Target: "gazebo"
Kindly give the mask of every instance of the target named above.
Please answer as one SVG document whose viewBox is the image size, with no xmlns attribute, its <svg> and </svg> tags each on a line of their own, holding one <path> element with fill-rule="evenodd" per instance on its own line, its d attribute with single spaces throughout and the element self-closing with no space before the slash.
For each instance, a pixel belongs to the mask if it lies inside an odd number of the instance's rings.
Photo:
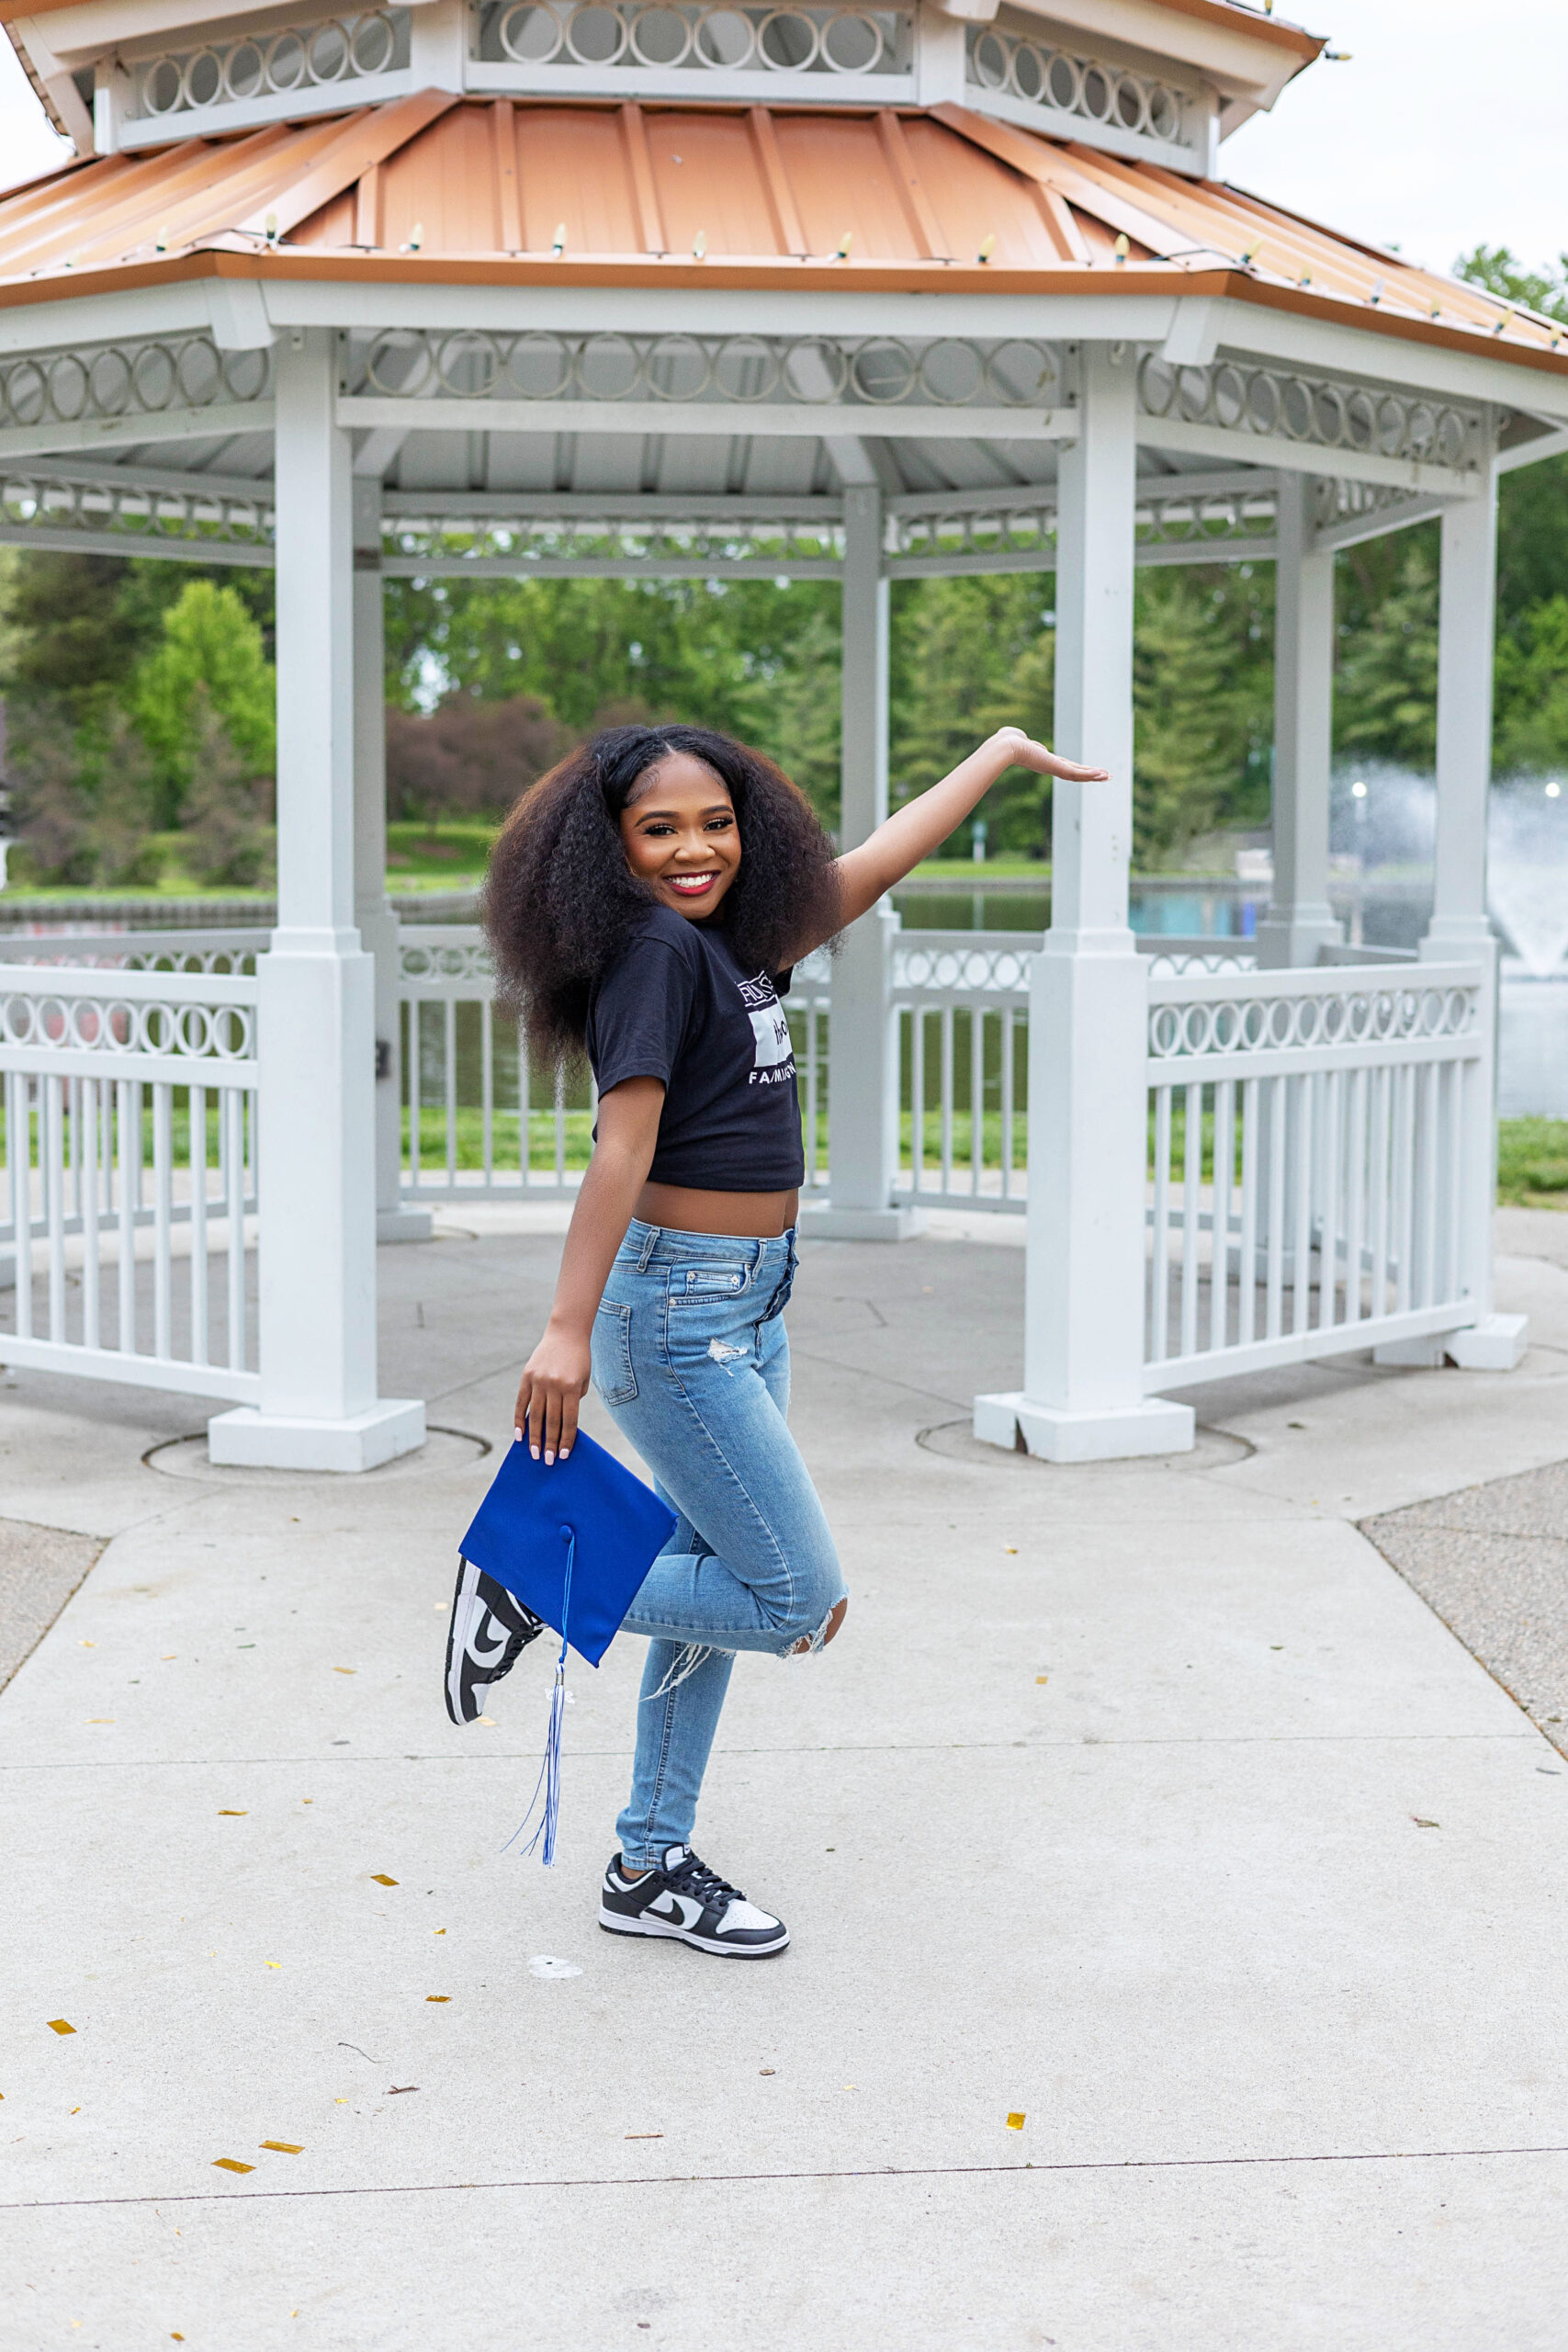
<svg viewBox="0 0 1568 2352">
<path fill-rule="evenodd" d="M 1024 1387 L 976 1404 L 980 1434 L 1065 1459 L 1190 1444 L 1192 1411 L 1154 1391 L 1351 1346 L 1511 1364 L 1520 1331 L 1490 1309 L 1493 946 L 1483 893 L 1497 472 L 1568 447 L 1568 359 L 1555 324 L 1272 207 L 1218 178 L 1218 144 L 1319 53 L 1318 40 L 1237 0 L 919 0 L 891 6 L 703 5 L 700 0 L 421 0 L 346 16 L 162 0 L 4 0 L 13 42 L 79 156 L 0 202 L 0 536 L 17 543 L 277 567 L 278 923 L 254 976 L 7 970 L 1 1035 L 17 1286 L 7 1359 L 193 1389 L 231 1404 L 209 1427 L 215 1460 L 361 1469 L 422 1441 L 422 1408 L 378 1396 L 374 1342 L 376 1235 L 423 1228 L 398 1199 L 397 926 L 385 899 L 380 584 L 388 575 L 838 576 L 843 586 L 843 838 L 861 839 L 886 808 L 887 583 L 929 572 L 1055 571 L 1058 745 L 1111 767 L 1111 786 L 1055 793 L 1052 924 L 1026 974 L 960 973 L 962 1002 L 1029 1021 L 1030 1154 Z M 1252 972 L 1183 955 L 1153 970 L 1128 930 L 1134 566 L 1235 559 L 1279 566 L 1274 889 Z M 1334 551 L 1435 514 L 1443 526 L 1436 905 L 1419 970 L 1343 944 L 1326 892 Z M 921 997 L 886 913 L 856 927 L 832 970 L 829 1166 L 818 1231 L 896 1238 L 920 1213 L 899 1171 L 897 1077 Z M 140 1086 L 152 1087 L 160 1318 L 152 1350 L 126 1343 L 127 1153 L 141 1154 Z M 184 1200 L 157 1139 L 172 1087 L 216 1088 L 231 1140 Z M 227 1216 L 228 1363 L 209 1363 L 205 1261 Z M 253 1361 L 233 1270 L 247 1210 L 259 1222 L 259 1309 Z M 189 1333 L 173 1337 L 168 1239 L 192 1223 Z M 71 1326 L 61 1270 L 78 1234 L 95 1321 Z M 98 1321 L 98 1267 L 118 1255 L 119 1337 Z M 48 1331 L 32 1316 L 34 1247 L 43 1250 Z"/>
</svg>

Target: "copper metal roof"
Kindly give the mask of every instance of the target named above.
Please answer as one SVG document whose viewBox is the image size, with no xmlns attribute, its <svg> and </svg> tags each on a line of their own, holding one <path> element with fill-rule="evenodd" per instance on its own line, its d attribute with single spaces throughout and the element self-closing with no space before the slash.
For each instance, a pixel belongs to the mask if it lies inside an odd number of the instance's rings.
<svg viewBox="0 0 1568 2352">
<path fill-rule="evenodd" d="M 82 162 L 0 198 L 0 305 L 12 306 L 72 292 L 202 276 L 420 281 L 995 291 L 1037 293 L 1190 291 L 1343 320 L 1377 333 L 1499 354 L 1554 371 L 1568 367 L 1562 329 L 1488 294 L 1313 224 L 1224 183 L 1197 181 L 1019 130 L 954 105 L 922 110 L 652 105 L 463 99 L 434 91 L 323 120 Z"/>
</svg>

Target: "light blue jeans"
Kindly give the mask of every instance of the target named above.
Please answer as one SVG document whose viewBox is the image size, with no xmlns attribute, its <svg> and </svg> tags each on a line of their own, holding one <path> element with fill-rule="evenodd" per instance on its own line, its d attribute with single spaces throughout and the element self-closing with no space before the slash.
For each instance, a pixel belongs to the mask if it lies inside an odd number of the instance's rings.
<svg viewBox="0 0 1568 2352">
<path fill-rule="evenodd" d="M 592 1333 L 592 1380 L 615 1422 L 653 1473 L 658 1491 L 679 1519 L 670 1546 L 652 1565 L 622 1629 L 650 1637 L 639 1705 L 632 1792 L 616 1825 L 625 1860 L 635 1868 L 659 1866 L 670 1844 L 690 1844 L 701 1784 L 738 1650 L 786 1657 L 804 1637 L 818 1645 L 829 1614 L 846 1591 L 820 1501 L 788 1429 L 789 1355 L 783 1317 L 796 1264 L 793 1232 L 776 1238 L 732 1238 L 660 1228 L 634 1219 L 609 1277 Z"/>
</svg>

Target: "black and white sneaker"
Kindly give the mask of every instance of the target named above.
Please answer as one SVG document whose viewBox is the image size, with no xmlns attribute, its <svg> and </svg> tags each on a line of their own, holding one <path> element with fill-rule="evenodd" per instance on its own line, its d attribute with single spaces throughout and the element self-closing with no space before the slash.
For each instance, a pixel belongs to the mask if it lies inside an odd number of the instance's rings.
<svg viewBox="0 0 1568 2352">
<path fill-rule="evenodd" d="M 674 1939 L 713 1954 L 740 1957 L 764 1957 L 783 1950 L 789 1941 L 788 1930 L 779 1919 L 748 1902 L 740 1892 L 709 1869 L 686 1846 L 675 1845 L 666 1849 L 663 1865 L 633 1881 L 624 1874 L 619 1852 L 608 1866 L 603 1882 L 600 1925 L 615 1933 Z"/>
<path fill-rule="evenodd" d="M 543 1621 L 521 1604 L 506 1589 L 468 1561 L 460 1561 L 447 1642 L 445 1683 L 446 1711 L 454 1724 L 472 1724 L 480 1717 L 491 1686 L 510 1671 L 524 1647 L 545 1630 Z"/>
</svg>

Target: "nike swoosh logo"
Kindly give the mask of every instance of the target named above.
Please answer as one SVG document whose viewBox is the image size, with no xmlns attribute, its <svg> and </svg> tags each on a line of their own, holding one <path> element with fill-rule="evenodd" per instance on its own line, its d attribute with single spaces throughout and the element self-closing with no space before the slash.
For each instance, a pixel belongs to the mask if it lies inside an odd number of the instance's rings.
<svg viewBox="0 0 1568 2352">
<path fill-rule="evenodd" d="M 499 1659 L 504 1652 L 508 1637 L 503 1629 L 488 1649 L 482 1646 L 482 1635 L 484 1629 L 477 1629 L 470 1634 L 466 1652 L 469 1658 L 479 1665 L 488 1665 Z"/>
<path fill-rule="evenodd" d="M 682 1906 L 671 1894 L 665 1893 L 646 1907 L 655 1915 L 684 1925 L 684 1915 Z"/>
</svg>

